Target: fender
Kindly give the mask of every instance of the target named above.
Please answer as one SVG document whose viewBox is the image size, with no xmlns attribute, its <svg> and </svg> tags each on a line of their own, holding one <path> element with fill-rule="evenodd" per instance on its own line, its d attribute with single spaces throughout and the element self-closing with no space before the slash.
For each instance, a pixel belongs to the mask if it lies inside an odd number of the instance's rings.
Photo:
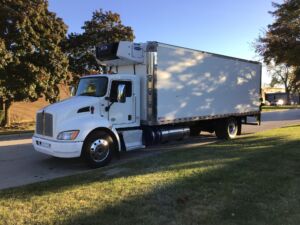
<svg viewBox="0 0 300 225">
<path fill-rule="evenodd" d="M 114 135 L 113 140 L 114 138 L 116 142 L 117 140 L 118 147 L 118 151 L 122 150 L 121 149 L 121 143 L 120 138 L 116 130 L 108 120 L 95 115 L 94 114 L 93 116 L 89 113 L 86 114 L 79 117 L 74 117 L 64 121 L 63 122 L 58 124 L 57 127 L 58 133 L 63 131 L 72 130 L 79 130 L 79 133 L 75 141 L 84 142 L 87 136 L 93 131 L 97 129 L 100 129 L 109 130 L 111 135 Z"/>
</svg>

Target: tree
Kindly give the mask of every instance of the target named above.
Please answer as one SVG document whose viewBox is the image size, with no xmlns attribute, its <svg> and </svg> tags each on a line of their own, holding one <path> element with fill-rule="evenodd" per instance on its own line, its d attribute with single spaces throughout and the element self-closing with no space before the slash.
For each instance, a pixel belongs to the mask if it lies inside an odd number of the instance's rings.
<svg viewBox="0 0 300 225">
<path fill-rule="evenodd" d="M 300 104 L 300 67 L 296 67 L 298 68 L 295 70 L 293 78 L 291 82 L 292 83 L 291 85 L 293 89 L 292 92 L 297 93 L 298 93 L 298 97 L 299 97 L 298 101 Z"/>
<path fill-rule="evenodd" d="M 267 30 L 264 35 L 259 37 L 256 47 L 256 51 L 259 55 L 263 56 L 265 62 L 268 64 L 273 61 L 277 64 L 283 63 L 289 66 L 300 66 L 300 0 L 285 0 L 283 4 L 273 3 L 273 7 L 275 8 L 275 11 L 269 13 L 275 17 L 275 21 L 273 24 L 269 25 Z"/>
<path fill-rule="evenodd" d="M 10 126 L 9 110 L 13 101 L 23 101 L 25 100 L 34 101 L 43 96 L 50 102 L 58 101 L 59 90 L 58 86 L 66 77 L 68 70 L 68 59 L 61 50 L 60 43 L 66 36 L 67 27 L 60 18 L 56 17 L 56 15 L 48 10 L 48 4 L 47 0 L 0 0 L 0 94 L 3 99 L 5 107 L 5 124 Z"/>
<path fill-rule="evenodd" d="M 300 82 L 299 77 L 296 72 L 300 70 L 300 0 L 285 0 L 283 4 L 273 3 L 272 4 L 275 9 L 274 11 L 269 13 L 276 19 L 274 23 L 268 26 L 267 30 L 263 35 L 258 38 L 255 45 L 257 53 L 262 56 L 265 63 L 272 68 L 272 84 L 279 83 L 284 85 L 286 90 L 288 103 L 289 103 L 289 96 L 290 92 L 294 92 L 297 90 L 296 85 Z"/>
<path fill-rule="evenodd" d="M 278 84 L 280 84 L 284 85 L 286 95 L 287 99 L 287 104 L 290 104 L 290 93 L 291 93 L 293 89 L 293 85 L 295 80 L 295 67 L 290 67 L 285 64 L 282 64 L 276 65 L 273 63 L 269 63 L 267 69 L 268 67 L 268 72 L 271 74 L 272 78 L 270 86 L 273 87 Z"/>
<path fill-rule="evenodd" d="M 101 9 L 94 12 L 91 20 L 85 22 L 82 28 L 85 31 L 81 34 L 71 33 L 63 44 L 64 51 L 68 54 L 70 66 L 70 70 L 75 78 L 83 74 L 89 74 L 100 73 L 102 69 L 100 65 L 96 61 L 94 54 L 95 46 L 99 44 L 110 43 L 118 42 L 123 40 L 132 41 L 134 37 L 133 31 L 131 27 L 123 25 L 119 14 L 110 11 L 106 12 Z"/>
</svg>

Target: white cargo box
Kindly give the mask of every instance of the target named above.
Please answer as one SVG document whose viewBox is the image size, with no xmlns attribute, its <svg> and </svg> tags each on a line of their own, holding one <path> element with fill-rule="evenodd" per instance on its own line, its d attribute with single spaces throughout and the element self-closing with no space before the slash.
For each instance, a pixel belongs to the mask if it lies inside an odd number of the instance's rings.
<svg viewBox="0 0 300 225">
<path fill-rule="evenodd" d="M 260 109 L 261 64 L 257 62 L 225 56 L 161 43 L 155 42 L 148 42 L 144 44 L 139 44 L 139 48 L 136 48 L 136 44 L 129 42 L 120 42 L 116 56 L 116 60 L 107 61 L 107 65 L 116 66 L 116 73 L 135 74 L 141 78 L 141 122 L 145 125 L 151 125 L 170 124 L 232 116 L 249 115 L 259 115 Z M 139 51 L 139 58 L 135 57 L 134 51 Z"/>
<path fill-rule="evenodd" d="M 259 63 L 208 53 L 162 44 L 158 44 L 157 53 L 157 60 L 156 81 L 154 85 L 154 89 L 156 96 L 157 122 L 164 123 L 194 120 L 209 118 L 218 116 L 222 117 L 231 115 L 250 114 L 260 111 L 260 94 L 261 72 L 261 64 Z"/>
</svg>

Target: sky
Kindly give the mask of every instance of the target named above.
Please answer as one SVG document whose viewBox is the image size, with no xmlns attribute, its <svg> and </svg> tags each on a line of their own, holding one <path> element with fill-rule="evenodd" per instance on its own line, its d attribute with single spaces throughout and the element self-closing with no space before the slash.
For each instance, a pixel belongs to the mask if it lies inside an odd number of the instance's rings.
<svg viewBox="0 0 300 225">
<path fill-rule="evenodd" d="M 49 0 L 49 10 L 55 12 L 57 16 L 61 17 L 68 26 L 68 33 L 74 32 L 81 33 L 84 22 L 91 19 L 93 11 L 101 8 L 106 11 L 110 10 L 119 14 L 124 25 L 133 27 L 136 42 L 157 41 L 170 44 L 191 48 L 245 59 L 256 60 L 258 59 L 252 44 L 274 19 L 268 12 L 273 10 L 272 4 L 272 0 L 152 0 L 150 1 L 140 0 Z M 269 83 L 269 78 L 264 68 L 263 73 L 263 83 Z M 277 0 L 278 4 L 283 0 Z"/>
</svg>

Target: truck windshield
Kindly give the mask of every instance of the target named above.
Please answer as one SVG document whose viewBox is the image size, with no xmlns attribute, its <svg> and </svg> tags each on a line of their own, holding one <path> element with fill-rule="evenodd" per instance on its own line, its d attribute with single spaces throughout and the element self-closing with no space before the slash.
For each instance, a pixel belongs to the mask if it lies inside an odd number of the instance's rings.
<svg viewBox="0 0 300 225">
<path fill-rule="evenodd" d="M 77 89 L 76 96 L 86 96 L 101 97 L 105 95 L 107 90 L 107 88 L 108 78 L 104 77 L 91 77 L 87 78 L 81 78 Z"/>
</svg>

